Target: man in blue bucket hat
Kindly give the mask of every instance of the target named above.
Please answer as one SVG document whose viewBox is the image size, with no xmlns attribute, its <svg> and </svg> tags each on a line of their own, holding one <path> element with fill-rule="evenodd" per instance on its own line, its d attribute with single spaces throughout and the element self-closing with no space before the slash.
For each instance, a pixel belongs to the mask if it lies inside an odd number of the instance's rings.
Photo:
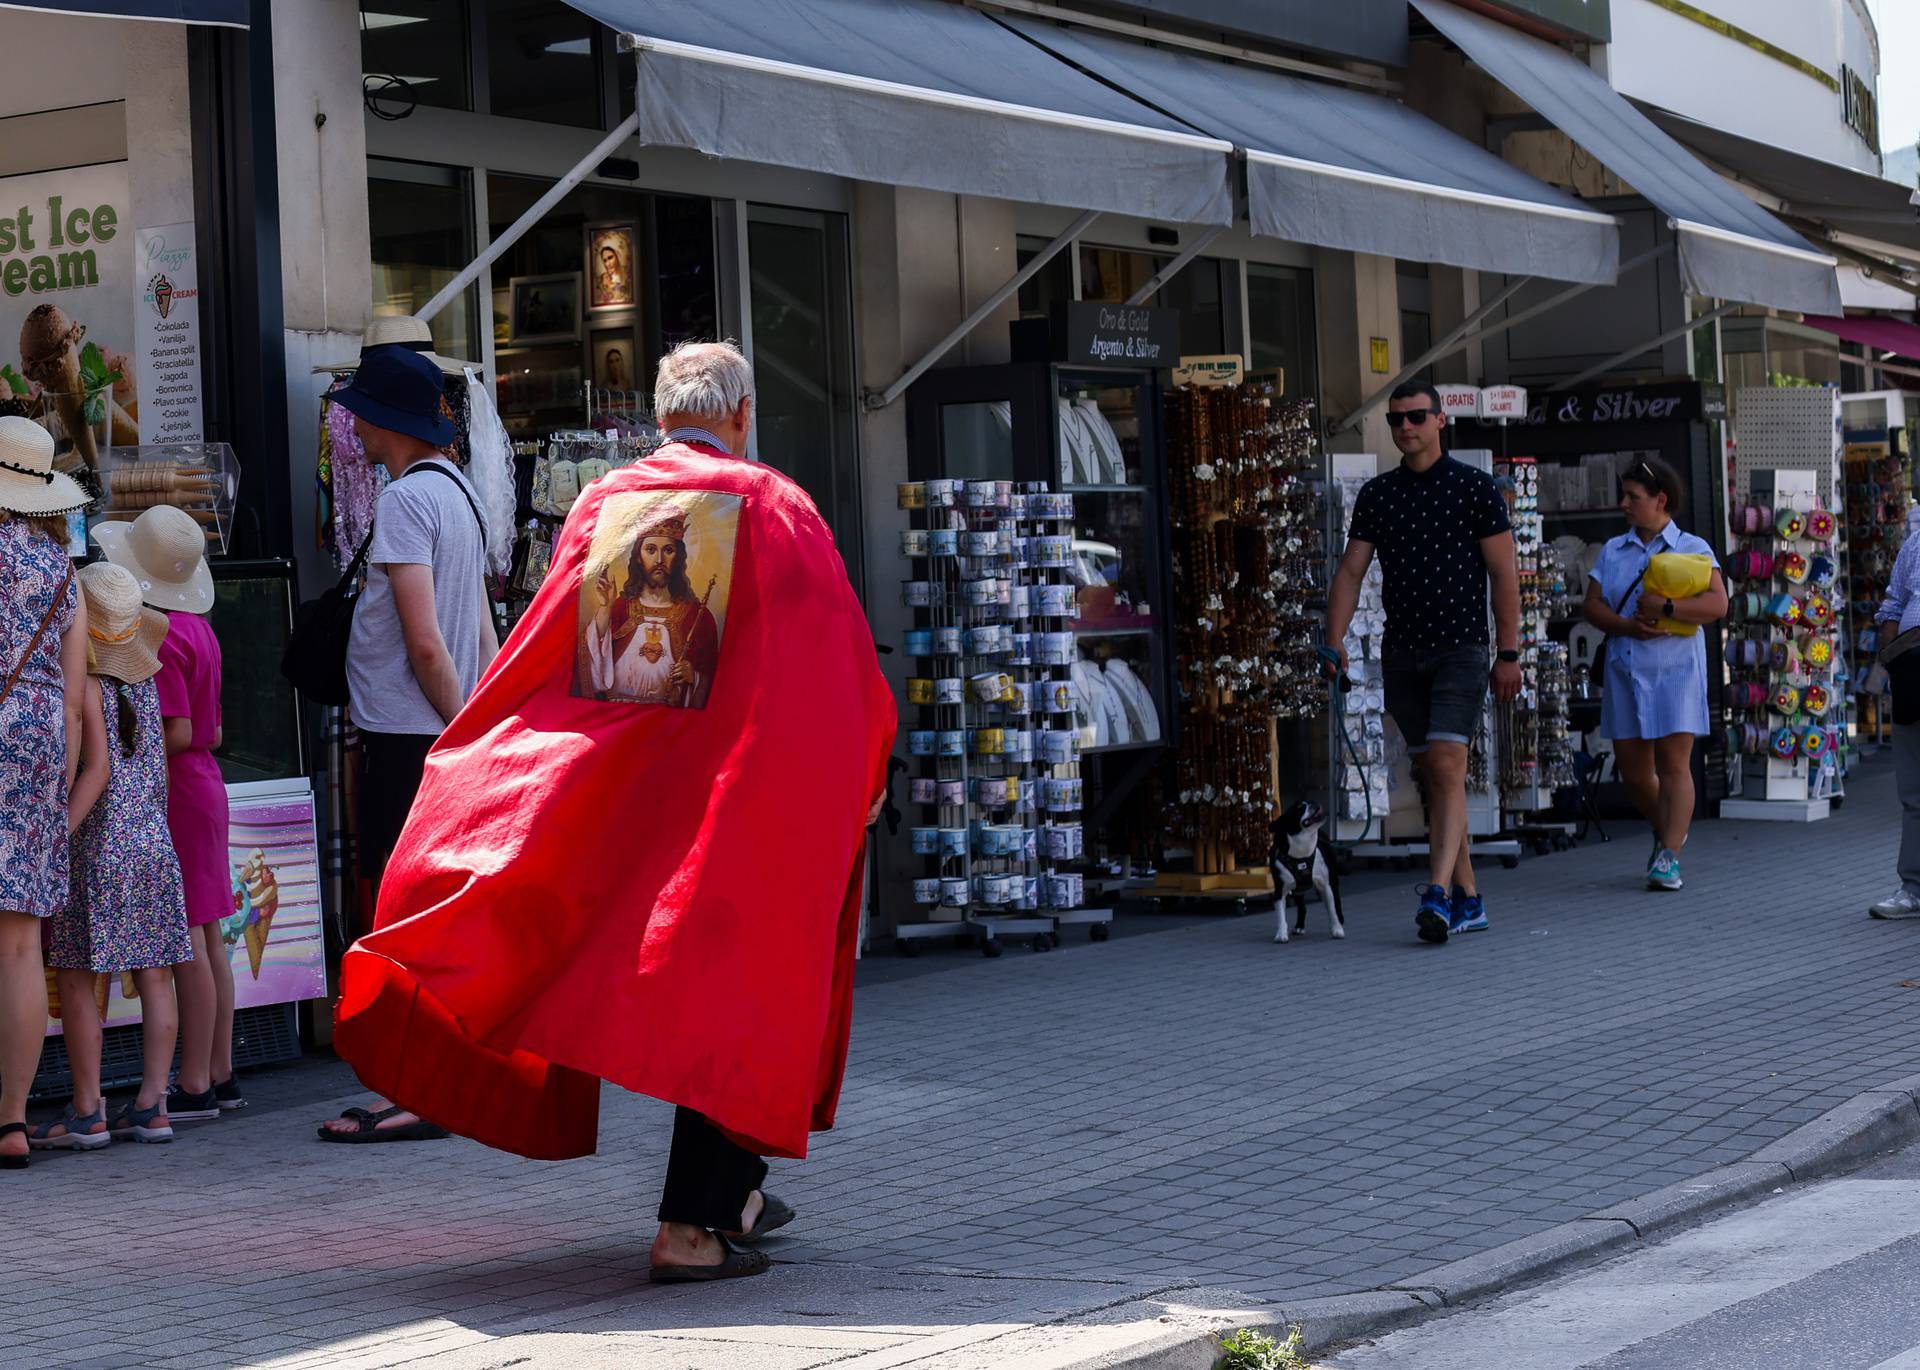
<svg viewBox="0 0 1920 1370">
<path fill-rule="evenodd" d="M 499 647 L 485 585 L 486 526 L 473 489 L 447 453 L 456 429 L 443 398 L 443 371 L 432 359 L 401 344 L 366 347 L 351 383 L 330 398 L 355 415 L 354 429 L 368 457 L 393 477 L 378 499 L 373 524 L 363 548 L 369 574 L 353 616 L 347 663 L 351 713 L 364 747 L 359 812 L 361 866 L 376 888 L 420 786 L 428 750 L 464 704 Z M 403 1109 L 356 1109 L 324 1126 L 325 1140 L 355 1142 L 424 1139 L 446 1134 Z"/>
</svg>

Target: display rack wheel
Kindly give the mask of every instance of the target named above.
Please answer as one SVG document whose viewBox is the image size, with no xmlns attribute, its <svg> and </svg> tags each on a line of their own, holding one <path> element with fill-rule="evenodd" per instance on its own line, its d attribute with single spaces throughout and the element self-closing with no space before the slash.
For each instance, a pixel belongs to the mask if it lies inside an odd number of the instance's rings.
<svg viewBox="0 0 1920 1370">
<path fill-rule="evenodd" d="M 1031 949 L 1035 952 L 1045 952 L 1051 950 L 1051 944 L 1047 934 L 1041 933 L 1034 936 L 1031 941 Z"/>
<path fill-rule="evenodd" d="M 1570 834 L 1560 833 L 1555 836 L 1553 843 L 1555 851 L 1564 852 L 1572 850 L 1574 846 L 1574 841 Z"/>
<path fill-rule="evenodd" d="M 980 945 L 981 954 L 988 959 L 1001 957 L 1003 950 L 997 939 L 990 937 L 982 939 Z"/>
<path fill-rule="evenodd" d="M 1089 924 L 1089 940 L 1095 942 L 1105 942 L 1109 940 L 1110 934 L 1110 926 L 1104 923 Z"/>
<path fill-rule="evenodd" d="M 896 950 L 899 955 L 906 958 L 916 958 L 920 953 L 917 939 L 907 938 L 898 939 Z"/>
<path fill-rule="evenodd" d="M 1830 809 L 1836 811 L 1844 807 L 1845 797 L 1840 795 L 1836 795 L 1829 798 Z"/>
<path fill-rule="evenodd" d="M 1502 867 L 1509 870 L 1516 869 L 1520 863 L 1519 856 L 1508 855 L 1500 857 L 1500 862 Z"/>
<path fill-rule="evenodd" d="M 1244 897 L 1239 897 L 1234 900 L 1234 911 L 1237 916 L 1246 916 L 1251 912 L 1248 899 Z"/>
</svg>

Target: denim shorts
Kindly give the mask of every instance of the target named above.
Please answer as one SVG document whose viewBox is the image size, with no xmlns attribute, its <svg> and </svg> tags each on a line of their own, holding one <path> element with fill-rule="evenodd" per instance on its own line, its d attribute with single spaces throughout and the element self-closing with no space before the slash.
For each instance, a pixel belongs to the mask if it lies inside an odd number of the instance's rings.
<svg viewBox="0 0 1920 1370">
<path fill-rule="evenodd" d="M 1485 645 L 1469 645 L 1432 652 L 1389 650 L 1383 654 L 1382 673 L 1386 707 L 1413 753 L 1423 753 L 1432 740 L 1470 745 L 1480 722 L 1489 685 L 1490 653 Z"/>
</svg>

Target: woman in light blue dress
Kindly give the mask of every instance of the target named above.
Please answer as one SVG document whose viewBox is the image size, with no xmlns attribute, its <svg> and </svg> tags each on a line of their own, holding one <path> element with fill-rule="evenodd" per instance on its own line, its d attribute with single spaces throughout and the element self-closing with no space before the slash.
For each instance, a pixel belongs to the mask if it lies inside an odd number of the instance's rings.
<svg viewBox="0 0 1920 1370">
<path fill-rule="evenodd" d="M 1620 506 L 1630 530 L 1606 543 L 1592 571 L 1584 605 L 1585 619 L 1609 635 L 1603 686 L 1601 732 L 1613 742 L 1619 772 L 1637 807 L 1653 826 L 1654 846 L 1647 874 L 1649 887 L 1673 891 L 1682 887 L 1678 854 L 1685 842 L 1696 801 L 1690 761 L 1696 737 L 1709 733 L 1705 635 L 1674 636 L 1656 626 L 1662 617 L 1702 626 L 1720 620 L 1729 608 L 1724 581 L 1709 543 L 1676 527 L 1672 517 L 1682 496 L 1678 475 L 1664 463 L 1643 457 L 1630 466 L 1620 482 Z M 1707 555 L 1715 564 L 1707 591 L 1675 602 L 1641 584 L 1652 557 L 1664 552 Z"/>
</svg>

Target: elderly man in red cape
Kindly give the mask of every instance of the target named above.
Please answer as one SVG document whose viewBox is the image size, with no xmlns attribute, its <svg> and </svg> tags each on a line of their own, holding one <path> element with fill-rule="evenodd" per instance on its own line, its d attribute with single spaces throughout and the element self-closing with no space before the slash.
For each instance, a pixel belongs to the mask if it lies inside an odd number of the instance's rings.
<svg viewBox="0 0 1920 1370">
<path fill-rule="evenodd" d="M 896 717 L 867 623 L 827 529 L 809 498 L 786 476 L 739 458 L 751 419 L 751 371 L 738 350 L 722 343 L 679 347 L 661 362 L 655 408 L 669 441 L 652 459 L 596 480 L 577 500 L 540 593 L 469 701 L 430 753 L 422 786 L 380 889 L 376 928 L 345 956 L 334 1044 L 371 1089 L 452 1131 L 531 1158 L 569 1158 L 595 1150 L 601 1079 L 679 1105 L 651 1265 L 655 1280 L 708 1280 L 764 1272 L 766 1257 L 743 1246 L 792 1219 L 791 1210 L 761 1190 L 767 1156 L 804 1157 L 809 1131 L 831 1127 L 845 1061 L 865 836 L 882 796 Z M 630 646 L 602 663 L 637 662 L 619 681 L 594 675 L 595 642 L 607 647 L 617 602 Z"/>
</svg>

